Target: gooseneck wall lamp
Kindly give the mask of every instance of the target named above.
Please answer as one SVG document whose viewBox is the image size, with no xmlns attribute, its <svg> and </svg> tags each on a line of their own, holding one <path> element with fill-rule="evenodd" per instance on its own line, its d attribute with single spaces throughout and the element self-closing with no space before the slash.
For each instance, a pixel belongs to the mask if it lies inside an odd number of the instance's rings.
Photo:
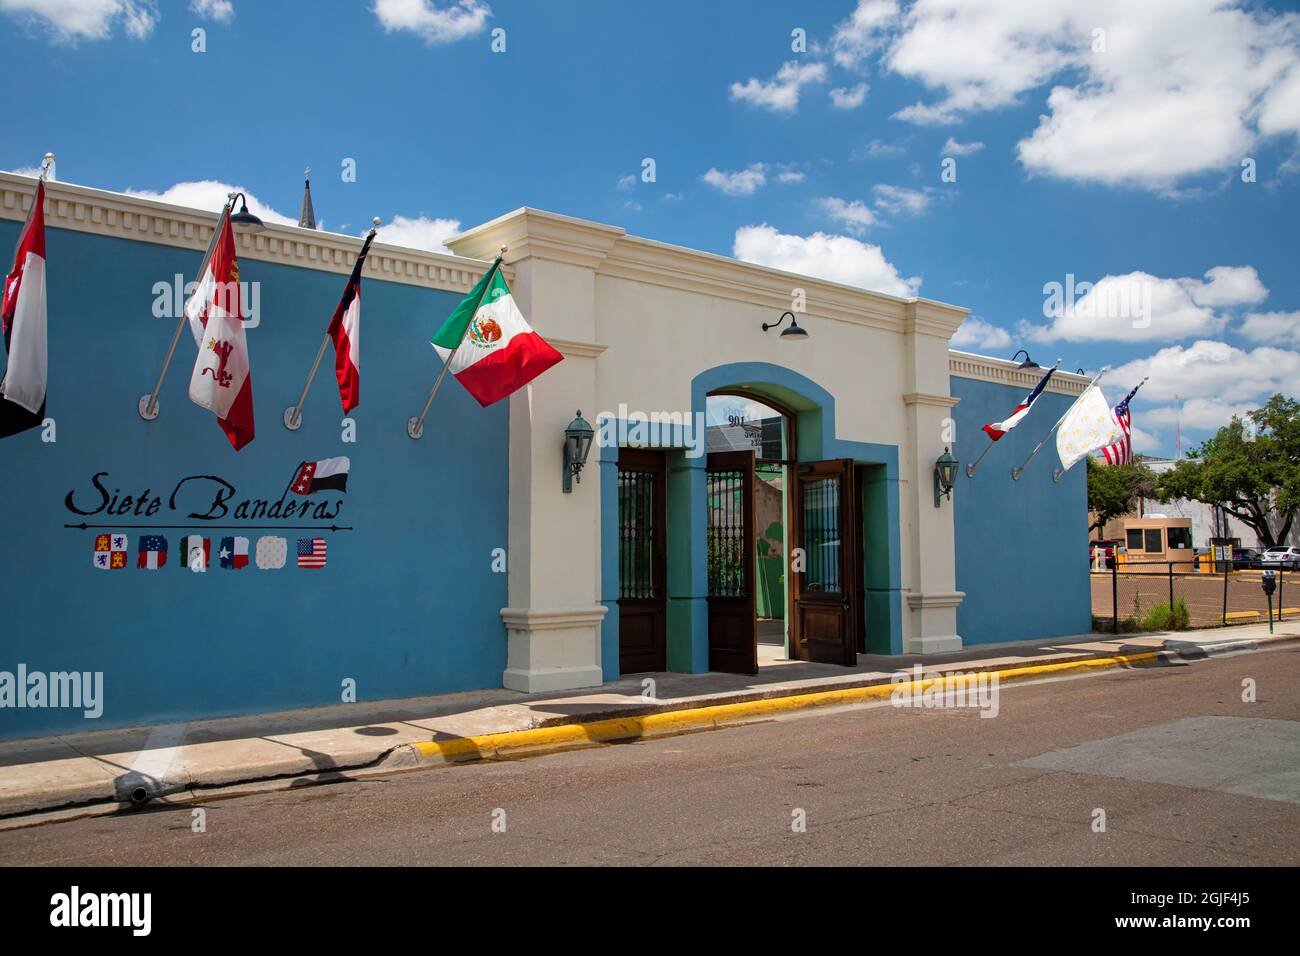
<svg viewBox="0 0 1300 956">
<path fill-rule="evenodd" d="M 575 419 L 566 427 L 563 454 L 564 463 L 562 489 L 564 493 L 571 493 L 574 479 L 580 482 L 580 475 L 588 456 L 594 435 L 594 429 L 582 416 L 578 409 Z"/>
<path fill-rule="evenodd" d="M 936 508 L 940 507 L 941 501 L 945 497 L 951 500 L 952 493 L 959 463 L 952 455 L 949 448 L 945 446 L 945 451 L 935 463 L 934 474 L 934 503 Z"/>
<path fill-rule="evenodd" d="M 1024 360 L 1018 366 L 1019 369 L 1032 369 L 1041 367 L 1039 364 L 1033 361 L 1026 350 L 1022 349 L 1016 352 L 1012 357 L 1011 361 L 1016 361 L 1017 356 L 1021 355 L 1025 356 Z"/>
<path fill-rule="evenodd" d="M 787 310 L 775 323 L 762 323 L 763 332 L 781 326 L 787 316 L 791 319 L 789 327 L 782 330 L 779 337 L 782 341 L 793 342 L 806 341 L 809 337 L 807 331 L 798 325 L 794 313 Z"/>
<path fill-rule="evenodd" d="M 230 193 L 230 199 L 232 210 L 237 199 L 241 205 L 239 210 L 231 213 L 230 220 L 232 226 L 252 232 L 263 232 L 266 227 L 262 220 L 248 210 L 246 195 L 242 192 Z"/>
</svg>

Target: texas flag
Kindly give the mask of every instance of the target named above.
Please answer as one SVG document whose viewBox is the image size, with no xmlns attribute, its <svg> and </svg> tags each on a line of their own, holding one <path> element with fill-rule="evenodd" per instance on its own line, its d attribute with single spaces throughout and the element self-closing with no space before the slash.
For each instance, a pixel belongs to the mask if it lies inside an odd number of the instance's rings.
<svg viewBox="0 0 1300 956">
<path fill-rule="evenodd" d="M 1054 365 L 1031 392 L 1016 408 L 1006 420 L 985 425 L 982 430 L 988 434 L 991 440 L 996 442 L 1005 434 L 1012 429 L 1026 416 L 1056 370 Z"/>
<path fill-rule="evenodd" d="M 198 349 L 189 387 L 189 397 L 197 404 L 214 412 L 220 425 L 237 452 L 254 438 L 254 423 L 249 356 L 242 314 L 238 267 L 233 233 L 227 208 L 217 226 L 217 238 L 212 255 L 203 268 L 196 291 L 185 306 Z"/>
<path fill-rule="evenodd" d="M 219 564 L 221 568 L 234 570 L 241 569 L 247 566 L 249 562 L 248 552 L 250 543 L 246 537 L 230 536 L 221 538 L 219 553 Z"/>
<path fill-rule="evenodd" d="M 365 259 L 375 234 L 373 230 L 367 236 L 328 328 L 328 332 L 335 349 L 335 369 L 343 411 L 346 415 L 359 404 L 359 358 L 360 354 L 359 329 L 361 299 L 360 294 L 361 275 Z"/>
<path fill-rule="evenodd" d="M 7 437 L 37 426 L 44 422 L 47 378 L 47 335 L 45 271 L 44 182 L 39 180 L 29 216 L 19 236 L 13 268 L 5 280 L 0 313 L 0 320 L 7 357 L 7 365 L 0 386 L 0 437 Z"/>
</svg>

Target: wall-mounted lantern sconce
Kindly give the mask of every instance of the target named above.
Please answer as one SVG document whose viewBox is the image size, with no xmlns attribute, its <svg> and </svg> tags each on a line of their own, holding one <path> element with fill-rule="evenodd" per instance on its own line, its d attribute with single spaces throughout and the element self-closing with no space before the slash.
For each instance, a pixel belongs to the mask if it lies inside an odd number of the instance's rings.
<svg viewBox="0 0 1300 956">
<path fill-rule="evenodd" d="M 230 193 L 230 200 L 232 207 L 237 198 L 241 203 L 241 208 L 231 214 L 230 219 L 232 226 L 252 232 L 263 232 L 266 227 L 262 220 L 248 210 L 246 197 L 243 192 Z"/>
<path fill-rule="evenodd" d="M 564 493 L 571 493 L 573 480 L 580 480 L 580 475 L 588 456 L 594 435 L 594 429 L 581 415 L 578 409 L 575 419 L 565 428 L 565 439 L 563 448 L 564 462 L 562 489 Z"/>
<path fill-rule="evenodd" d="M 1016 361 L 1017 356 L 1021 355 L 1025 356 L 1024 360 L 1018 366 L 1019 369 L 1034 369 L 1042 367 L 1030 358 L 1029 354 L 1026 350 L 1022 349 L 1013 354 L 1011 361 Z"/>
<path fill-rule="evenodd" d="M 786 311 L 776 323 L 762 323 L 762 328 L 765 332 L 770 329 L 779 327 L 788 315 L 790 319 L 790 326 L 782 331 L 779 337 L 782 341 L 791 342 L 797 342 L 806 341 L 809 337 L 807 331 L 798 325 L 793 312 Z"/>
<path fill-rule="evenodd" d="M 950 501 L 952 493 L 959 462 L 951 455 L 950 448 L 945 447 L 945 451 L 936 462 L 934 472 L 934 501 L 935 507 L 940 507 L 941 499 L 947 497 Z"/>
</svg>

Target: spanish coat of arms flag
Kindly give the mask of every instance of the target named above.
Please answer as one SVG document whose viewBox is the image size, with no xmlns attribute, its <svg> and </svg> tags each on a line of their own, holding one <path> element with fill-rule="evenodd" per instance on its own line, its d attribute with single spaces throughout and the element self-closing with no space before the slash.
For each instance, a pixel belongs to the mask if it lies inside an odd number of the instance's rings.
<svg viewBox="0 0 1300 956">
<path fill-rule="evenodd" d="M 98 534 L 95 539 L 93 559 L 93 566 L 98 569 L 109 570 L 118 570 L 126 568 L 129 545 L 127 535 L 115 534 Z"/>
<path fill-rule="evenodd" d="M 461 302 L 433 337 L 432 343 L 444 361 L 453 353 L 449 370 L 481 405 L 485 407 L 511 394 L 562 360 L 562 355 L 529 326 L 520 312 L 498 267 L 494 265 Z"/>
<path fill-rule="evenodd" d="M 5 279 L 0 317 L 7 358 L 3 380 L 0 384 L 0 437 L 6 437 L 40 425 L 44 421 L 47 378 L 47 334 L 45 270 L 44 181 L 38 183 L 31 211 L 19 238 L 12 270 Z"/>
<path fill-rule="evenodd" d="M 214 412 L 220 425 L 237 452 L 254 438 L 254 421 L 249 357 L 242 314 L 238 267 L 233 233 L 227 209 L 218 224 L 218 234 L 212 255 L 204 266 L 195 292 L 185 306 L 198 349 L 189 387 L 189 397 L 197 404 Z"/>
</svg>

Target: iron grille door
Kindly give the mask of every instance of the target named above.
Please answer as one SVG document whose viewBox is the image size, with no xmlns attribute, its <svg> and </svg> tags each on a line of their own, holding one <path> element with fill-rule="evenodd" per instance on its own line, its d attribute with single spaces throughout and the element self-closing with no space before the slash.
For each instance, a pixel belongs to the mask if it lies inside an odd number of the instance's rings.
<svg viewBox="0 0 1300 956">
<path fill-rule="evenodd" d="M 618 472 L 619 626 L 620 667 L 622 673 L 666 670 L 666 569 L 665 538 L 665 473 L 663 452 L 623 448 L 620 452 Z"/>
<path fill-rule="evenodd" d="M 709 648 L 709 668 L 715 671 L 750 674 L 757 673 L 757 642 L 754 575 L 755 548 L 754 517 L 754 455 L 752 451 L 709 453 L 706 476 L 706 515 Z"/>
</svg>

